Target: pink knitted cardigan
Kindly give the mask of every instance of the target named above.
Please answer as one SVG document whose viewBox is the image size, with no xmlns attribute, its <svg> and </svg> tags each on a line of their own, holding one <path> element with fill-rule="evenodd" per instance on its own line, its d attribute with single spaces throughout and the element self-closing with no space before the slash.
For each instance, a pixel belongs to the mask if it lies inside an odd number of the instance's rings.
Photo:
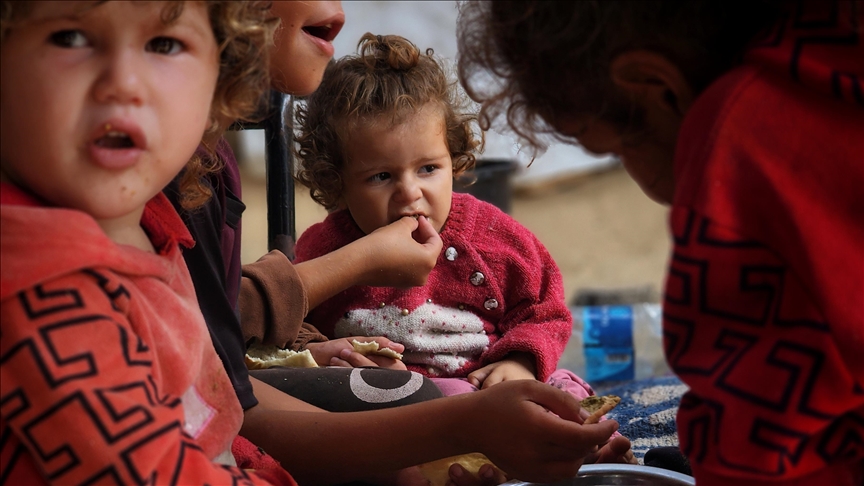
<svg viewBox="0 0 864 486">
<path fill-rule="evenodd" d="M 310 313 L 307 320 L 330 338 L 360 335 L 385 336 L 406 346 L 404 360 L 409 369 L 432 377 L 464 377 L 473 370 L 499 360 L 513 352 L 528 352 L 536 357 L 538 380 L 545 381 L 555 368 L 572 331 L 572 318 L 564 299 L 562 278 L 556 264 L 540 241 L 525 228 L 494 206 L 466 194 L 454 193 L 450 216 L 441 232 L 444 248 L 425 286 L 406 289 L 375 287 L 353 287 L 324 302 Z M 312 226 L 299 239 L 296 246 L 297 262 L 313 259 L 339 248 L 363 236 L 347 209 L 330 214 L 323 222 Z"/>
</svg>

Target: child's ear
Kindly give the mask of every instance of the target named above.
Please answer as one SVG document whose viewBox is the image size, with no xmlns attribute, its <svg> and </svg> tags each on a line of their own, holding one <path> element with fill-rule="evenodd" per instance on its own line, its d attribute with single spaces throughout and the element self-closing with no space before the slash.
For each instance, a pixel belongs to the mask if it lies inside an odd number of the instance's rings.
<svg viewBox="0 0 864 486">
<path fill-rule="evenodd" d="M 681 116 L 688 110 L 693 100 L 693 91 L 680 69 L 663 55 L 648 50 L 632 50 L 617 55 L 610 64 L 610 77 L 617 86 L 634 95 L 634 98 L 646 108 L 657 108 Z"/>
</svg>

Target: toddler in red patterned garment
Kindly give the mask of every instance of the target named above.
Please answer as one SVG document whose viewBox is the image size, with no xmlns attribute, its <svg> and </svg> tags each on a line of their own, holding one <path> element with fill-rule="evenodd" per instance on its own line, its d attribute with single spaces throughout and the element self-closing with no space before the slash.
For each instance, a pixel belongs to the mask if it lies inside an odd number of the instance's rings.
<svg viewBox="0 0 864 486">
<path fill-rule="evenodd" d="M 227 2 L 3 2 L 0 53 L 0 222 L 0 337 L 0 429 L 4 438 L 0 482 L 11 484 L 143 484 L 241 484 L 296 483 L 277 465 L 260 475 L 238 468 L 230 449 L 244 419 L 242 410 L 208 334 L 181 251 L 195 245 L 178 214 L 161 191 L 183 169 L 188 177 L 181 184 L 184 206 L 194 207 L 208 198 L 195 181 L 211 168 L 194 153 L 198 145 L 215 143 L 230 121 L 250 115 L 267 86 L 266 54 L 274 31 L 267 4 Z"/>
</svg>

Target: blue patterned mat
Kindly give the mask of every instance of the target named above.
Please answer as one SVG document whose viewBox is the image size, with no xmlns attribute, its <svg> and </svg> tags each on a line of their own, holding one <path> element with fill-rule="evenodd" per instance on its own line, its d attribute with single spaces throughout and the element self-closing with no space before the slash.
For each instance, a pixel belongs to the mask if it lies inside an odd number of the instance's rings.
<svg viewBox="0 0 864 486">
<path fill-rule="evenodd" d="M 643 464 L 643 457 L 647 450 L 657 447 L 678 445 L 675 418 L 681 396 L 687 391 L 687 386 L 674 376 L 665 376 L 624 383 L 606 387 L 598 386 L 594 388 L 598 395 L 612 394 L 621 397 L 621 402 L 607 417 L 617 420 L 620 425 L 619 432 L 631 440 L 633 452 L 640 464 Z"/>
</svg>

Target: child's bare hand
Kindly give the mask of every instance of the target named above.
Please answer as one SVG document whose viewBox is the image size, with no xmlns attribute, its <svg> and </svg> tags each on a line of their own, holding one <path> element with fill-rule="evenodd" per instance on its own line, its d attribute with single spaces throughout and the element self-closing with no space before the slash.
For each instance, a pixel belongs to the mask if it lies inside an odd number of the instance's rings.
<svg viewBox="0 0 864 486">
<path fill-rule="evenodd" d="M 487 388 L 499 383 L 510 380 L 523 380 L 527 379 L 532 380 L 537 379 L 533 369 L 534 357 L 526 354 L 519 354 L 490 364 L 472 372 L 467 377 L 467 381 L 479 389 Z"/>
<path fill-rule="evenodd" d="M 621 435 L 610 440 L 601 446 L 597 452 L 591 454 L 585 458 L 585 463 L 614 463 L 637 464 L 638 462 L 633 453 L 629 439 Z"/>
<path fill-rule="evenodd" d="M 410 217 L 404 217 L 397 221 L 376 230 L 357 242 L 362 242 L 370 267 L 366 272 L 362 284 L 372 286 L 410 287 L 424 285 L 437 260 L 443 246 L 443 241 L 425 217 L 421 216 L 416 220 Z"/>
<path fill-rule="evenodd" d="M 495 465 L 512 477 L 535 482 L 548 482 L 574 477 L 586 457 L 598 450 L 598 446 L 607 442 L 619 425 L 613 419 L 597 424 L 581 425 L 580 404 L 572 395 L 535 380 L 516 380 L 505 382 L 484 390 L 459 397 L 464 400 L 479 400 L 477 406 L 465 407 L 473 412 L 464 415 L 456 425 L 464 427 L 471 433 L 472 443 L 466 448 L 484 453 Z"/>
<path fill-rule="evenodd" d="M 357 338 L 342 338 L 318 343 L 309 343 L 307 347 L 317 363 L 322 366 L 336 366 L 351 367 L 374 366 L 391 369 L 403 370 L 407 369 L 403 361 L 375 355 L 365 356 L 354 351 L 352 340 Z M 380 348 L 388 348 L 400 353 L 404 352 L 404 346 L 381 336 L 377 337 L 363 337 L 363 341 L 369 342 L 373 341 L 377 342 Z"/>
<path fill-rule="evenodd" d="M 455 463 L 449 468 L 450 481 L 448 481 L 447 486 L 496 486 L 509 480 L 506 474 L 491 464 L 485 464 L 478 470 L 479 479 L 473 475 L 468 473 L 460 464 Z"/>
</svg>

